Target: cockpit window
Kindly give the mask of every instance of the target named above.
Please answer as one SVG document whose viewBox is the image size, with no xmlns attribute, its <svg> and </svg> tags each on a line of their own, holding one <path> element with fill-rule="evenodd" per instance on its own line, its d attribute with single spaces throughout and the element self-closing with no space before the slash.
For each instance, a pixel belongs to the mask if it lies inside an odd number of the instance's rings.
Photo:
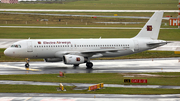
<svg viewBox="0 0 180 101">
<path fill-rule="evenodd" d="M 11 47 L 20 48 L 21 48 L 21 45 L 11 45 Z"/>
</svg>

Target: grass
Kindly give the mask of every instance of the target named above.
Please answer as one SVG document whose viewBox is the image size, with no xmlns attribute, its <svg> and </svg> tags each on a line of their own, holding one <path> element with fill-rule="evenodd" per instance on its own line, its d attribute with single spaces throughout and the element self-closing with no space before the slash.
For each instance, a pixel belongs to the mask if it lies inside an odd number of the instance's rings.
<svg viewBox="0 0 180 101">
<path fill-rule="evenodd" d="M 149 77 L 145 76 L 137 77 L 124 77 L 123 78 L 124 74 L 118 73 L 91 73 L 83 74 L 85 73 L 71 74 L 65 74 L 66 77 L 64 78 L 57 78 L 58 74 L 37 74 L 19 75 L 0 75 L 0 80 L 6 80 L 23 81 L 32 81 L 47 82 L 51 82 L 68 83 L 99 83 L 103 82 L 105 84 L 127 84 L 138 85 L 135 83 L 124 83 L 124 79 L 147 79 L 148 81 L 148 83 L 138 84 L 141 85 L 161 85 L 176 86 L 180 86 L 180 81 L 179 83 L 180 77 L 180 73 L 179 72 L 177 73 L 172 73 L 170 74 L 166 73 L 162 73 L 160 77 Z M 158 75 L 158 73 L 153 73 L 154 75 Z"/>
<path fill-rule="evenodd" d="M 135 0 L 137 1 L 131 0 L 80 0 L 76 1 L 76 0 L 72 2 L 63 2 L 62 4 L 58 3 L 48 4 L 27 4 L 31 2 L 21 2 L 18 4 L 0 4 L 0 8 L 7 9 L 91 9 L 108 10 L 143 10 L 175 10 L 177 9 L 178 1 L 176 0 L 141 0 Z"/>
<path fill-rule="evenodd" d="M 135 36 L 140 30 L 135 30 L 137 29 L 132 30 L 120 29 L 83 29 L 70 29 L 72 30 L 66 29 L 47 29 L 29 28 L 18 28 L 18 31 L 17 28 L 0 28 L 0 38 L 17 39 L 28 39 L 29 37 L 32 39 L 60 39 L 71 38 L 69 39 L 76 38 L 100 38 L 98 37 L 107 38 L 130 38 Z M 159 39 L 165 40 L 169 40 L 180 41 L 180 35 L 179 33 L 180 29 L 161 29 L 160 32 Z"/>
<path fill-rule="evenodd" d="M 99 90 L 95 91 L 88 92 L 87 90 L 73 90 L 74 87 L 70 86 L 65 86 L 65 89 L 68 91 L 63 92 L 65 91 L 58 91 L 55 89 L 59 87 L 57 86 L 43 86 L 27 85 L 0 85 L 0 92 L 3 93 L 71 93 L 88 94 L 154 94 L 152 95 L 157 94 L 179 94 L 179 89 L 159 89 L 143 88 L 121 88 L 111 87 L 107 87 L 104 89 Z"/>
</svg>

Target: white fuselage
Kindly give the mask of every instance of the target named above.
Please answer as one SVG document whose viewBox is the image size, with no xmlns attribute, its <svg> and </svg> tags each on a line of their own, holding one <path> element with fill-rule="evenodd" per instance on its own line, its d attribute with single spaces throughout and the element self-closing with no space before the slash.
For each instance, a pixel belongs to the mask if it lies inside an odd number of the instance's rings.
<svg viewBox="0 0 180 101">
<path fill-rule="evenodd" d="M 28 58 L 62 58 L 64 54 L 70 53 L 75 55 L 79 55 L 81 53 L 79 52 L 90 51 L 113 50 L 118 50 L 114 52 L 104 52 L 100 54 L 102 55 L 97 54 L 97 56 L 95 54 L 94 57 L 114 57 L 115 57 L 127 55 L 139 52 L 153 48 L 155 47 L 150 47 L 145 44 L 151 41 L 147 39 L 145 40 L 124 39 L 32 39 L 34 40 L 28 39 L 30 40 L 25 40 L 14 43 L 14 45 L 19 45 L 22 47 L 9 47 L 6 51 L 7 54 L 6 55 L 15 57 Z M 84 54 L 84 56 L 90 57 L 93 55 L 89 54 Z"/>
</svg>

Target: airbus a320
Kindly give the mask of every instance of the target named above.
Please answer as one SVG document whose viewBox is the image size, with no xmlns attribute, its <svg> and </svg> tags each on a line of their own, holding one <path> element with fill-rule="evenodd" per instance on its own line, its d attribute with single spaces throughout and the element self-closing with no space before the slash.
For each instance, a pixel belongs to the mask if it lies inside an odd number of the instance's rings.
<svg viewBox="0 0 180 101">
<path fill-rule="evenodd" d="M 153 15 L 136 36 L 132 38 L 117 38 L 101 39 L 103 38 L 95 39 L 29 39 L 16 42 L 4 51 L 4 53 L 6 56 L 31 59 L 36 58 L 42 58 L 47 62 L 58 62 L 63 61 L 65 64 L 70 65 L 79 66 L 79 64 L 86 63 L 87 69 L 92 69 L 93 65 L 93 64 L 90 60 L 91 58 L 108 57 L 116 57 L 128 55 L 137 53 L 151 49 L 167 44 L 167 42 L 163 40 L 158 40 L 158 37 L 162 19 L 163 15 L 163 12 L 155 12 Z M 28 60 L 27 61 L 24 67 L 29 68 L 29 65 L 30 67 Z"/>
</svg>

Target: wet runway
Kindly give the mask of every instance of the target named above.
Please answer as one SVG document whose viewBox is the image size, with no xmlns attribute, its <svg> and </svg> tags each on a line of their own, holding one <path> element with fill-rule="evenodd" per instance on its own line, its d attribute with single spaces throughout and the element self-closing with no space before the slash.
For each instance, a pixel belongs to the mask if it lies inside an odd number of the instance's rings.
<svg viewBox="0 0 180 101">
<path fill-rule="evenodd" d="M 32 93 L 0 93 L 0 101 L 136 101 L 134 100 L 143 101 L 175 101 L 179 101 L 180 99 L 180 95 L 178 94 L 174 94 L 168 95 L 170 94 L 162 95 L 134 95 L 116 94 L 50 94 Z"/>
<path fill-rule="evenodd" d="M 85 64 L 81 64 L 79 67 L 75 68 L 71 65 L 66 65 L 61 62 L 54 63 L 38 62 L 30 62 L 30 69 L 28 70 L 26 70 L 24 66 L 25 64 L 25 62 L 0 62 L 0 75 L 13 74 L 46 74 L 59 73 L 59 71 L 61 71 L 65 73 L 130 73 L 157 72 L 180 72 L 180 58 L 158 58 L 154 59 L 133 59 L 113 60 L 92 60 L 92 61 L 94 65 L 92 70 L 87 70 Z"/>
</svg>

